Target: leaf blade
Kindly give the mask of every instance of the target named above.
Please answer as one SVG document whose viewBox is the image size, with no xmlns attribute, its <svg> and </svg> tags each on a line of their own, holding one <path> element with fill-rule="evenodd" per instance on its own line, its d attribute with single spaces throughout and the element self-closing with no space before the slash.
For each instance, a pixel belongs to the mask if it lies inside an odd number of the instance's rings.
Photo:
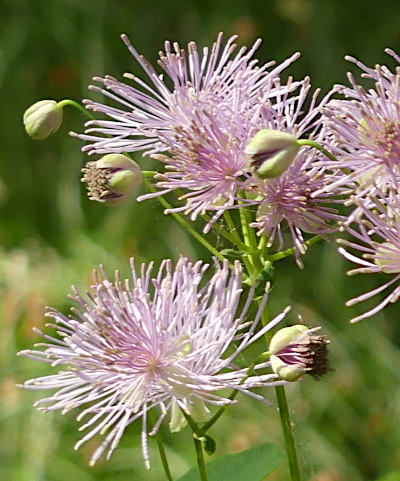
<svg viewBox="0 0 400 481">
<path fill-rule="evenodd" d="M 270 443 L 266 443 L 250 449 L 236 453 L 223 456 L 207 463 L 206 468 L 209 481 L 261 481 L 276 469 L 283 459 L 283 454 L 276 446 Z M 192 468 L 176 481 L 200 481 L 197 468 Z"/>
</svg>

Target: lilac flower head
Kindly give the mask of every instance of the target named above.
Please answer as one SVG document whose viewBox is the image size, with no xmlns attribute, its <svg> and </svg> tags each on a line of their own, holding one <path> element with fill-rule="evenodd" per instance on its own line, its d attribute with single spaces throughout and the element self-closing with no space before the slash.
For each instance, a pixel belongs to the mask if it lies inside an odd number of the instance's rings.
<svg viewBox="0 0 400 481">
<path fill-rule="evenodd" d="M 331 232 L 336 228 L 330 225 L 340 219 L 332 205 L 339 202 L 340 189 L 327 193 L 323 192 L 317 196 L 312 195 L 317 191 L 321 191 L 335 179 L 335 172 L 328 174 L 326 169 L 321 163 L 324 154 L 308 146 L 304 146 L 299 149 L 295 158 L 285 171 L 276 178 L 266 179 L 254 179 L 248 183 L 248 189 L 256 199 L 255 203 L 258 208 L 256 219 L 252 226 L 258 229 L 258 234 L 267 236 L 269 246 L 273 245 L 276 240 L 280 250 L 285 246 L 284 229 L 288 227 L 295 250 L 296 262 L 302 267 L 300 255 L 305 253 L 306 247 L 303 232 L 309 233 L 320 234 Z M 307 77 L 302 83 L 296 96 L 285 94 L 279 97 L 276 105 L 272 108 L 266 108 L 263 112 L 263 127 L 281 132 L 285 132 L 299 138 L 303 136 L 320 143 L 330 149 L 320 117 L 321 109 L 329 99 L 328 95 L 317 105 L 318 90 L 313 94 L 309 109 L 303 113 L 304 106 L 310 87 L 309 79 Z"/>
<path fill-rule="evenodd" d="M 352 319 L 352 323 L 373 316 L 390 303 L 397 302 L 400 295 L 400 201 L 397 191 L 386 192 L 378 191 L 379 195 L 365 199 L 355 199 L 362 216 L 356 218 L 351 225 L 345 223 L 343 227 L 353 238 L 352 242 L 341 238 L 338 242 L 348 248 L 339 248 L 339 252 L 346 258 L 360 267 L 348 271 L 348 275 L 363 273 L 372 274 L 382 273 L 390 276 L 390 279 L 377 288 L 348 301 L 346 305 L 351 306 L 371 298 L 390 288 L 394 288 L 378 305 L 366 312 Z M 353 251 L 360 253 L 353 255 Z"/>
<path fill-rule="evenodd" d="M 373 80 L 376 88 L 366 90 L 357 83 L 352 74 L 348 73 L 350 87 L 339 85 L 335 86 L 334 90 L 344 95 L 347 100 L 332 100 L 324 110 L 327 124 L 337 144 L 335 154 L 342 168 L 348 172 L 338 183 L 346 183 L 354 187 L 354 181 L 359 196 L 367 196 L 374 193 L 374 184 L 382 191 L 391 184 L 393 177 L 399 178 L 400 155 L 400 112 L 399 108 L 400 94 L 400 69 L 398 65 L 394 73 L 386 66 L 380 65 L 370 68 L 352 57 L 346 56 L 347 60 L 357 65 L 363 72 L 362 77 Z M 386 48 L 386 52 L 390 55 L 400 64 L 400 58 L 391 50 Z M 331 167 L 336 164 L 328 161 Z M 334 183 L 331 188 L 336 188 Z"/>
<path fill-rule="evenodd" d="M 271 70 L 274 61 L 259 67 L 253 56 L 261 41 L 257 40 L 251 48 L 242 47 L 236 53 L 235 36 L 231 37 L 223 47 L 221 33 L 211 49 L 205 48 L 199 53 L 196 43 L 190 41 L 186 52 L 176 43 L 165 42 L 165 52 L 160 53 L 159 65 L 168 77 L 159 76 L 149 62 L 136 52 L 125 35 L 121 37 L 148 77 L 148 83 L 130 74 L 124 76 L 136 83 L 133 87 L 110 77 L 94 79 L 105 87 L 90 87 L 102 93 L 118 106 L 114 107 L 88 100 L 84 102 L 88 109 L 105 114 L 110 119 L 88 121 L 86 132 L 77 136 L 89 143 L 83 149 L 96 154 L 143 151 L 145 155 L 152 155 L 165 164 L 165 173 L 160 173 L 158 185 L 160 193 L 142 196 L 139 200 L 178 189 L 186 191 L 181 198 L 185 204 L 177 209 L 191 214 L 193 219 L 206 210 L 215 211 L 217 217 L 237 199 L 236 194 L 246 163 L 244 150 L 248 140 L 257 130 L 256 122 L 261 108 L 266 101 L 282 91 L 282 87 L 275 85 L 280 72 L 298 57 L 298 53 Z"/>
<path fill-rule="evenodd" d="M 58 373 L 27 381 L 23 387 L 36 390 L 57 389 L 55 393 L 36 402 L 38 409 L 45 411 L 60 410 L 64 413 L 83 405 L 89 405 L 78 415 L 78 420 L 90 416 L 80 428 L 89 432 L 76 444 L 76 448 L 99 433 L 108 435 L 91 457 L 91 464 L 95 463 L 106 449 L 108 458 L 117 446 L 127 426 L 142 417 L 142 445 L 145 462 L 149 466 L 147 431 L 147 413 L 153 408 L 158 407 L 161 416 L 149 434 L 154 434 L 167 414 L 171 414 L 170 429 L 175 432 L 183 427 L 181 409 L 198 421 L 204 421 L 209 414 L 209 406 L 223 406 L 233 401 L 218 392 L 228 388 L 235 389 L 258 399 L 265 399 L 249 390 L 254 387 L 275 385 L 281 383 L 275 374 L 257 374 L 257 370 L 266 367 L 269 363 L 257 364 L 251 374 L 233 364 L 234 358 L 286 316 L 287 309 L 268 324 L 255 332 L 267 299 L 266 294 L 253 321 L 244 321 L 254 295 L 254 288 L 249 294 L 240 313 L 238 307 L 242 291 L 241 285 L 242 273 L 240 264 L 236 263 L 231 272 L 227 263 L 215 266 L 215 272 L 207 283 L 202 278 L 209 265 L 181 258 L 174 269 L 170 260 L 164 261 L 156 275 L 152 276 L 153 265 L 142 265 L 138 275 L 132 263 L 132 280 L 122 281 L 117 273 L 114 283 L 109 281 L 101 268 L 86 299 L 75 289 L 73 297 L 78 306 L 69 318 L 51 308 L 46 315 L 54 320 L 49 326 L 56 328 L 61 337 L 57 338 L 41 333 L 51 343 L 39 344 L 44 350 L 26 350 L 19 354 L 60 367 Z M 226 352 L 234 340 L 234 349 Z"/>
</svg>

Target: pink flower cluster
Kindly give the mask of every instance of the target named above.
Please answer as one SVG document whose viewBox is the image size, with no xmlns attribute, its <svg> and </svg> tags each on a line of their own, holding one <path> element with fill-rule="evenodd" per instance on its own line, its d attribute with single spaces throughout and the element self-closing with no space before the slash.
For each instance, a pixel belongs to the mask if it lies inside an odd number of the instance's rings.
<svg viewBox="0 0 400 481">
<path fill-rule="evenodd" d="M 294 55 L 276 66 L 273 61 L 259 67 L 254 55 L 261 41 L 256 41 L 252 47 L 237 49 L 234 36 L 223 45 L 221 33 L 210 49 L 204 48 L 201 53 L 194 42 L 190 42 L 186 51 L 177 44 L 167 42 L 158 62 L 166 77 L 159 75 L 146 59 L 138 54 L 125 35 L 123 40 L 148 77 L 146 82 L 130 74 L 125 75 L 134 85 L 123 83 L 111 77 L 94 79 L 104 87 L 90 87 L 104 94 L 113 105 L 85 100 L 86 108 L 105 115 L 107 119 L 88 121 L 85 134 L 77 135 L 87 142 L 83 149 L 91 154 L 140 151 L 157 159 L 163 166 L 156 176 L 158 192 L 142 195 L 139 200 L 178 191 L 178 203 L 165 212 L 184 212 L 193 220 L 205 213 L 212 214 L 204 229 L 205 233 L 229 209 L 250 207 L 254 213 L 251 225 L 259 236 L 266 236 L 266 246 L 280 250 L 292 244 L 297 262 L 302 267 L 301 255 L 307 250 L 307 237 L 311 234 L 325 235 L 339 230 L 346 231 L 356 239 L 352 242 L 342 240 L 341 254 L 363 267 L 355 272 L 379 272 L 398 275 L 394 243 L 389 234 L 397 225 L 399 204 L 398 193 L 400 154 L 400 74 L 380 65 L 370 68 L 351 57 L 346 57 L 363 71 L 362 76 L 376 84 L 368 90 L 359 85 L 352 74 L 348 74 L 350 86 L 337 85 L 318 102 L 319 90 L 310 95 L 310 79 L 281 81 L 280 75 L 299 55 Z M 295 141 L 305 139 L 322 145 L 331 155 L 303 143 L 280 173 L 267 178 L 255 174 L 255 167 L 279 154 L 279 149 L 258 153 L 249 161 L 248 148 L 257 133 L 264 130 L 292 135 Z M 345 216 L 337 204 L 344 204 L 352 210 Z M 373 309 L 353 320 L 370 316 L 380 309 Z M 398 298 L 393 293 L 379 307 Z M 379 289 L 356 299 L 360 301 L 377 293 Z M 400 58 L 388 48 L 387 52 L 399 63 Z M 382 264 L 382 248 L 388 257 Z"/>
<path fill-rule="evenodd" d="M 206 233 L 227 209 L 234 209 L 243 204 L 252 205 L 257 212 L 253 226 L 257 228 L 259 235 L 266 235 L 270 245 L 275 244 L 280 250 L 286 243 L 284 231 L 289 230 L 289 243 L 294 245 L 297 260 L 306 249 L 303 233 L 323 234 L 331 232 L 339 217 L 335 208 L 340 199 L 340 187 L 333 192 L 325 189 L 336 180 L 337 171 L 328 171 L 323 164 L 323 154 L 306 146 L 301 148 L 290 168 L 277 179 L 261 179 L 254 175 L 248 161 L 246 147 L 257 132 L 263 129 L 270 129 L 291 134 L 297 139 L 303 136 L 324 143 L 329 150 L 331 142 L 321 121 L 321 110 L 328 103 L 329 95 L 318 102 L 318 90 L 309 99 L 310 79 L 282 82 L 279 74 L 300 56 L 295 54 L 280 64 L 273 62 L 260 66 L 253 57 L 260 39 L 249 49 L 242 47 L 236 52 L 235 37 L 231 37 L 223 47 L 221 33 L 211 48 L 203 48 L 201 55 L 195 42 L 190 42 L 186 52 L 178 44 L 166 42 L 165 51 L 160 54 L 159 65 L 166 75 L 159 75 L 146 59 L 139 55 L 124 35 L 123 40 L 148 77 L 148 83 L 130 74 L 124 75 L 137 85 L 131 86 L 110 77 L 94 79 L 104 87 L 90 87 L 104 94 L 114 106 L 86 100 L 86 109 L 104 114 L 108 119 L 87 121 L 85 133 L 77 136 L 87 142 L 83 149 L 91 154 L 140 151 L 155 158 L 165 165 L 156 176 L 158 192 L 140 196 L 141 200 L 175 191 L 178 195 L 179 204 L 165 212 L 182 212 L 189 215 L 192 221 L 204 213 L 211 213 L 212 217 L 205 227 Z M 324 190 L 323 194 L 311 197 L 316 190 Z"/>
<path fill-rule="evenodd" d="M 260 43 L 237 49 L 234 35 L 224 45 L 221 33 L 211 48 L 200 49 L 191 41 L 185 51 L 176 43 L 167 42 L 158 62 L 162 75 L 122 36 L 124 43 L 145 72 L 147 80 L 125 73 L 132 85 L 108 76 L 94 79 L 99 85 L 90 88 L 105 95 L 111 105 L 85 100 L 86 108 L 106 117 L 87 122 L 85 133 L 75 135 L 86 142 L 83 150 L 95 155 L 141 152 L 156 159 L 161 167 L 155 176 L 156 191 L 140 196 L 142 200 L 174 192 L 178 194 L 174 205 L 165 212 L 185 213 L 193 221 L 207 213 L 206 232 L 231 209 L 248 209 L 250 224 L 267 248 L 281 251 L 289 244 L 300 267 L 310 235 L 325 236 L 336 231 L 347 232 L 351 239 L 339 239 L 341 255 L 358 266 L 348 274 L 371 273 L 387 277 L 380 286 L 347 302 L 351 306 L 386 291 L 386 296 L 374 307 L 353 318 L 353 322 L 369 317 L 400 298 L 400 65 L 394 73 L 387 67 L 378 65 L 372 69 L 349 57 L 375 85 L 367 91 L 349 74 L 350 87 L 338 85 L 320 99 L 318 90 L 311 93 L 310 79 L 282 81 L 281 74 L 299 55 L 295 54 L 277 66 L 274 61 L 260 66 L 253 56 Z M 210 407 L 221 407 L 233 402 L 226 389 L 236 390 L 260 400 L 265 399 L 251 389 L 285 383 L 274 373 L 264 373 L 272 364 L 263 360 L 249 367 L 240 367 L 240 354 L 284 318 L 288 308 L 262 328 L 259 324 L 268 296 L 262 296 L 255 314 L 248 319 L 255 291 L 254 285 L 243 300 L 241 262 L 216 264 L 214 273 L 205 280 L 208 265 L 181 258 L 175 268 L 167 259 L 153 276 L 153 265 L 142 265 L 138 274 L 132 262 L 132 279 L 109 281 L 101 268 L 86 298 L 73 291 L 77 307 L 70 318 L 51 308 L 47 313 L 61 338 L 40 333 L 49 342 L 38 345 L 45 349 L 21 351 L 24 356 L 59 366 L 59 373 L 27 381 L 23 386 L 32 390 L 57 389 L 54 393 L 36 403 L 40 410 L 68 410 L 86 405 L 77 419 L 88 418 L 80 430 L 88 430 L 76 447 L 98 434 L 107 434 L 92 457 L 92 464 L 106 451 L 110 457 L 130 423 L 141 418 L 143 457 L 149 466 L 148 434 L 154 434 L 169 414 L 171 431 L 179 431 L 189 416 L 199 423 L 210 419 Z M 124 197 L 127 182 L 136 188 L 142 175 L 137 164 L 129 159 L 121 167 L 121 155 L 112 155 L 106 161 L 91 162 L 85 170 L 95 197 Z M 303 355 L 302 373 L 317 351 L 318 361 L 326 360 L 326 341 L 312 336 L 314 353 L 306 352 L 312 330 L 293 345 L 281 345 L 275 356 L 281 364 L 294 353 Z M 148 412 L 155 407 L 160 417 L 148 433 Z M 114 191 L 97 191 L 99 179 L 104 190 L 113 182 Z M 386 51 L 400 64 L 400 58 L 390 50 Z"/>
<path fill-rule="evenodd" d="M 208 282 L 204 278 L 209 266 L 200 262 L 193 263 L 182 257 L 174 268 L 169 260 L 164 261 L 153 277 L 153 264 L 142 265 L 138 274 L 132 261 L 132 278 L 124 281 L 116 272 L 115 282 L 108 280 L 102 268 L 95 275 L 95 281 L 85 299 L 75 288 L 72 297 L 78 306 L 69 317 L 53 309 L 47 310 L 47 317 L 54 320 L 46 326 L 56 329 L 60 338 L 39 332 L 47 342 L 38 344 L 43 349 L 20 351 L 21 355 L 58 366 L 58 373 L 26 381 L 23 387 L 33 390 L 57 390 L 53 394 L 36 402 L 37 409 L 44 411 L 61 410 L 63 414 L 73 409 L 86 405 L 77 420 L 87 419 L 80 429 L 87 432 L 76 445 L 76 449 L 97 434 L 107 435 L 92 456 L 91 465 L 106 451 L 110 457 L 127 427 L 138 419 L 142 419 L 142 445 L 145 462 L 150 465 L 148 446 L 148 412 L 155 407 L 159 416 L 150 433 L 154 436 L 164 418 L 170 413 L 170 430 L 175 433 L 185 426 L 184 412 L 198 422 L 204 422 L 212 416 L 209 407 L 219 407 L 236 402 L 225 395 L 233 389 L 265 402 L 261 395 L 253 392 L 252 388 L 285 384 L 275 373 L 264 373 L 270 362 L 258 362 L 251 369 L 238 367 L 239 359 L 244 350 L 280 322 L 286 315 L 288 308 L 263 327 L 258 326 L 269 293 L 264 295 L 257 313 L 252 319 L 245 320 L 254 295 L 254 288 L 242 299 L 242 268 L 238 262 L 230 269 L 227 262 L 215 265 L 215 270 Z"/>
<path fill-rule="evenodd" d="M 373 70 L 351 57 L 346 57 L 363 71 L 364 78 L 374 81 L 374 88 L 366 90 L 356 82 L 352 74 L 348 74 L 350 87 L 339 85 L 333 89 L 346 98 L 329 102 L 324 110 L 324 121 L 334 141 L 334 152 L 337 159 L 337 163 L 326 161 L 330 168 L 335 168 L 338 163 L 344 173 L 330 188 L 334 190 L 339 184 L 348 190 L 347 204 L 353 208 L 346 221 L 342 225 L 342 230 L 350 234 L 353 240 L 339 239 L 342 246 L 338 252 L 360 267 L 349 271 L 349 275 L 360 273 L 381 273 L 384 278 L 382 285 L 347 302 L 349 306 L 368 299 L 392 287 L 390 293 L 372 309 L 353 318 L 353 322 L 372 316 L 389 303 L 396 302 L 400 294 L 400 200 L 399 196 L 400 152 L 400 68 L 398 64 L 394 73 L 386 66 L 377 64 Z M 400 65 L 400 57 L 387 48 L 386 52 Z"/>
</svg>

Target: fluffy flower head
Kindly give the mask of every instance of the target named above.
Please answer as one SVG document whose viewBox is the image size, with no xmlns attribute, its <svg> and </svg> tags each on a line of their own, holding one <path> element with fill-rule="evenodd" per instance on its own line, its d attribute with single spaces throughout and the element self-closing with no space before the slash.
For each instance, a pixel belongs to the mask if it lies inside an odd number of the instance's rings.
<svg viewBox="0 0 400 481">
<path fill-rule="evenodd" d="M 77 136 L 89 143 L 83 149 L 98 154 L 143 151 L 145 155 L 153 155 L 165 165 L 165 172 L 158 176 L 160 193 L 142 197 L 138 200 L 180 189 L 186 191 L 181 199 L 185 205 L 174 210 L 191 214 L 193 219 L 206 211 L 217 211 L 216 218 L 237 199 L 237 190 L 241 185 L 240 178 L 246 166 L 245 147 L 250 137 L 256 133 L 260 110 L 267 100 L 280 93 L 283 87 L 276 84 L 279 73 L 297 58 L 297 54 L 270 70 L 274 62 L 259 66 L 253 56 L 260 43 L 258 39 L 251 48 L 242 47 L 236 52 L 235 36 L 231 37 L 223 46 L 221 33 L 211 48 L 206 48 L 200 53 L 195 42 L 189 42 L 186 52 L 176 43 L 165 42 L 165 51 L 160 53 L 159 65 L 165 73 L 166 78 L 159 75 L 147 60 L 137 53 L 126 36 L 122 37 L 129 50 L 142 67 L 148 78 L 148 83 L 130 74 L 124 75 L 137 85 L 131 86 L 110 77 L 94 79 L 104 86 L 91 88 L 102 93 L 118 106 L 114 107 L 86 100 L 86 108 L 106 115 L 109 119 L 88 121 L 86 132 Z"/>
<path fill-rule="evenodd" d="M 387 66 L 377 65 L 373 68 L 368 67 L 352 57 L 345 57 L 362 70 L 362 77 L 375 81 L 375 88 L 366 90 L 358 84 L 352 74 L 348 73 L 350 87 L 339 85 L 335 86 L 334 90 L 344 95 L 346 100 L 332 100 L 325 109 L 326 122 L 337 144 L 335 154 L 341 165 L 348 173 L 338 180 L 342 184 L 346 183 L 354 187 L 354 182 L 359 195 L 367 196 L 374 193 L 374 184 L 381 190 L 385 190 L 391 183 L 393 177 L 399 179 L 400 153 L 400 112 L 399 108 L 400 94 L 400 66 L 393 73 Z M 400 57 L 391 50 L 386 48 L 386 53 L 390 54 L 400 65 Z M 330 163 L 331 167 L 335 165 Z"/>
<path fill-rule="evenodd" d="M 385 193 L 377 191 L 381 194 L 365 199 L 355 199 L 361 214 L 354 219 L 352 224 L 344 224 L 343 228 L 353 237 L 352 241 L 340 239 L 338 242 L 347 248 L 339 248 L 339 252 L 347 259 L 360 266 L 347 272 L 350 275 L 362 273 L 372 274 L 383 273 L 392 277 L 377 288 L 348 301 L 346 305 L 351 306 L 371 298 L 390 288 L 393 290 L 376 306 L 365 313 L 353 318 L 352 323 L 374 315 L 380 311 L 388 304 L 396 302 L 400 295 L 400 200 L 397 191 L 391 190 Z"/>
<path fill-rule="evenodd" d="M 106 449 L 110 456 L 128 425 L 140 417 L 143 423 L 142 442 L 144 458 L 149 465 L 147 438 L 147 412 L 157 406 L 160 417 L 150 434 L 155 432 L 169 411 L 171 415 L 170 429 L 175 432 L 183 427 L 182 410 L 198 421 L 204 421 L 209 415 L 209 406 L 219 406 L 233 402 L 218 392 L 224 389 L 233 388 L 262 400 L 260 396 L 248 390 L 253 387 L 273 385 L 280 382 L 275 374 L 258 375 L 256 370 L 269 364 L 256 365 L 254 373 L 249 376 L 247 369 L 241 369 L 232 363 L 239 353 L 282 319 L 287 310 L 257 332 L 254 331 L 266 302 L 266 295 L 257 314 L 251 322 L 245 322 L 244 318 L 251 303 L 254 289 L 249 295 L 240 314 L 237 312 L 242 290 L 241 283 L 242 274 L 240 264 L 236 263 L 231 273 L 227 263 L 216 265 L 215 272 L 207 283 L 202 279 L 208 265 L 181 258 L 174 269 L 170 261 L 164 261 L 156 275 L 152 278 L 152 265 L 142 265 L 139 276 L 132 265 L 132 280 L 123 281 L 117 276 L 114 282 L 109 281 L 102 270 L 96 274 L 95 282 L 86 300 L 75 290 L 73 298 L 79 306 L 69 318 L 51 308 L 46 314 L 56 322 L 51 325 L 57 329 L 61 339 L 42 334 L 51 344 L 39 344 L 44 350 L 22 351 L 25 356 L 47 362 L 60 368 L 59 373 L 27 381 L 24 386 L 29 389 L 58 389 L 54 394 L 37 402 L 38 408 L 45 411 L 60 410 L 64 413 L 82 405 L 89 405 L 78 415 L 78 420 L 89 417 L 80 429 L 89 431 L 77 444 L 76 448 L 99 433 L 107 435 L 92 457 L 92 465 Z M 234 340 L 236 344 L 232 353 L 225 352 Z"/>
</svg>

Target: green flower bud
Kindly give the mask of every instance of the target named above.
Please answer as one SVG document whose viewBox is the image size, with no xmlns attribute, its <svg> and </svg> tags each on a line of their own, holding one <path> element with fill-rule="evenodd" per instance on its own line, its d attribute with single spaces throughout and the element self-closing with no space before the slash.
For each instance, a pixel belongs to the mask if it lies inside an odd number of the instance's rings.
<svg viewBox="0 0 400 481">
<path fill-rule="evenodd" d="M 250 169 L 254 171 L 260 178 L 272 178 L 279 177 L 289 166 L 295 158 L 300 148 L 297 144 L 297 139 L 294 135 L 284 132 L 268 129 L 263 129 L 258 132 L 249 142 L 246 147 L 245 151 Z"/>
<path fill-rule="evenodd" d="M 282 379 L 291 382 L 298 380 L 304 374 L 310 374 L 317 380 L 330 370 L 328 359 L 328 353 L 327 346 L 328 342 L 324 336 L 318 336 L 313 333 L 320 328 L 309 329 L 306 325 L 295 325 L 293 326 L 284 328 L 278 331 L 271 339 L 269 349 L 271 365 L 272 370 Z"/>
<path fill-rule="evenodd" d="M 101 202 L 107 205 L 116 205 L 121 203 L 130 198 L 142 182 L 142 173 L 137 163 L 128 157 L 122 154 L 108 154 L 96 161 L 89 161 L 82 170 L 83 176 L 81 180 L 87 184 L 89 199 Z"/>
<path fill-rule="evenodd" d="M 269 347 L 269 352 L 273 355 L 277 354 L 291 344 L 301 334 L 308 330 L 307 326 L 301 325 L 294 325 L 292 326 L 283 328 L 278 331 L 271 339 Z"/>
<path fill-rule="evenodd" d="M 62 106 L 61 108 L 55 100 L 42 100 L 34 104 L 25 111 L 23 118 L 25 129 L 29 136 L 36 140 L 41 140 L 46 138 L 50 135 L 58 130 L 62 122 L 63 115 Z"/>
</svg>

